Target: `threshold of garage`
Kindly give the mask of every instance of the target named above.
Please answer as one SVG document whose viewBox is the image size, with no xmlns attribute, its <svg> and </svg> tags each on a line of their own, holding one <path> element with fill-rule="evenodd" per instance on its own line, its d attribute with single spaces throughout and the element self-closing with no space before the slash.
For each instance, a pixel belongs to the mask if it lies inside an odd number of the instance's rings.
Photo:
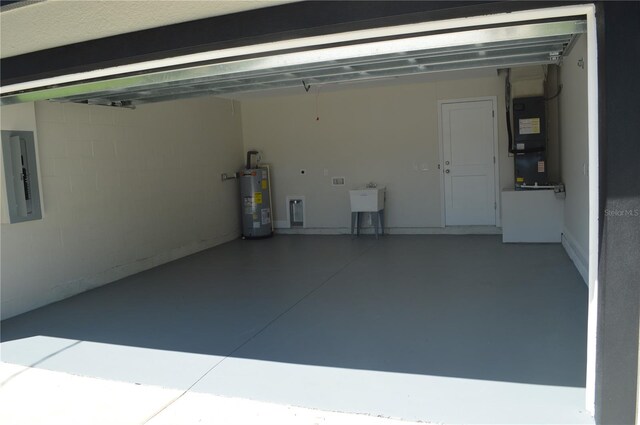
<svg viewBox="0 0 640 425">
<path fill-rule="evenodd" d="M 59 423 L 68 425 L 101 424 L 146 424 L 151 425 L 174 424 L 224 424 L 229 425 L 260 424 L 297 425 L 302 424 L 409 425 L 418 423 L 358 414 L 334 412 L 269 403 L 245 399 L 227 397 L 181 390 L 85 377 L 5 363 L 0 363 L 0 418 L 1 423 L 24 425 Z"/>
</svg>

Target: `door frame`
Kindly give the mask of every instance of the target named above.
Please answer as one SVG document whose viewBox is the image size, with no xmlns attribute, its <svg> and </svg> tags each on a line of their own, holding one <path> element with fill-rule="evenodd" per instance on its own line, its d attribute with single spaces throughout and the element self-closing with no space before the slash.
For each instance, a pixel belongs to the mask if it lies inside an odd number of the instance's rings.
<svg viewBox="0 0 640 425">
<path fill-rule="evenodd" d="M 442 99 L 437 101 L 438 119 L 439 158 L 438 169 L 439 167 L 440 188 L 441 218 L 441 228 L 446 227 L 446 207 L 444 173 L 444 144 L 442 124 L 442 107 L 446 104 L 485 101 L 491 101 L 493 110 L 493 134 L 494 156 L 495 160 L 494 165 L 494 181 L 495 201 L 496 205 L 495 212 L 495 227 L 501 227 L 501 217 L 500 210 L 501 206 L 500 199 L 500 191 L 499 170 L 500 166 L 499 155 L 498 130 L 497 121 L 498 116 L 497 105 L 497 96 L 484 96 L 480 97 L 453 99 Z"/>
</svg>

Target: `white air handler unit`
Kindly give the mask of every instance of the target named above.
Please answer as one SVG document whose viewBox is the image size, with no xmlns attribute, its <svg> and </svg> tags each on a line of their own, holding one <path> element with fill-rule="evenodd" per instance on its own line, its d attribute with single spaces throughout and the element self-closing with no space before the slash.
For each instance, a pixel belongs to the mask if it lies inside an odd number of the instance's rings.
<svg viewBox="0 0 640 425">
<path fill-rule="evenodd" d="M 251 161 L 251 157 L 259 153 L 256 151 L 248 151 L 247 155 L 246 168 L 239 172 L 241 205 L 242 211 L 242 239 L 252 239 L 270 237 L 273 233 L 272 225 L 270 191 L 270 183 L 269 168 L 257 166 L 252 167 Z"/>
</svg>

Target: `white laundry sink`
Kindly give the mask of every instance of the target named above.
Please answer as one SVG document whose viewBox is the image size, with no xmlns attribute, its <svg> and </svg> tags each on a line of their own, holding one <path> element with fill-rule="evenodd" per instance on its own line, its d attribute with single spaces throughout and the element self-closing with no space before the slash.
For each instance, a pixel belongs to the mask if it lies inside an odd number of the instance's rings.
<svg viewBox="0 0 640 425">
<path fill-rule="evenodd" d="M 385 193 L 385 187 L 377 187 L 375 188 L 365 188 L 350 190 L 351 212 L 376 212 L 384 209 Z"/>
</svg>

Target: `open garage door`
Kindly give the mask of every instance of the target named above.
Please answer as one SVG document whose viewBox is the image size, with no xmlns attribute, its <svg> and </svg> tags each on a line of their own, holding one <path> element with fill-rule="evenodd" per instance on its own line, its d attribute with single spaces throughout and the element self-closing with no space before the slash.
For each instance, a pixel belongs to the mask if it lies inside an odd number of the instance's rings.
<svg viewBox="0 0 640 425">
<path fill-rule="evenodd" d="M 472 26 L 458 31 L 433 30 L 433 25 L 417 24 L 368 30 L 222 50 L 51 78 L 37 81 L 10 85 L 2 88 L 1 105 L 49 99 L 58 101 L 129 107 L 141 104 L 206 95 L 220 95 L 319 84 L 390 78 L 434 72 L 483 68 L 500 68 L 529 65 L 558 64 L 569 51 L 576 36 L 586 31 L 586 19 L 579 17 L 570 17 L 562 20 L 513 24 L 498 24 L 487 27 Z"/>
</svg>

